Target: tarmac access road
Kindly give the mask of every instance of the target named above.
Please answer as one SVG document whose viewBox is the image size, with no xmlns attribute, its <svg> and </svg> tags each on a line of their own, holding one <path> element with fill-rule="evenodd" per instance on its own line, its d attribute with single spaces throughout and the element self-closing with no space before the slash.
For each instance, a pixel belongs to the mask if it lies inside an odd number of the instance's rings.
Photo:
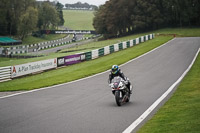
<svg viewBox="0 0 200 133">
<path fill-rule="evenodd" d="M 87 39 L 89 40 L 84 40 L 79 42 L 75 42 L 68 44 L 52 48 L 44 50 L 42 50 L 35 52 L 31 52 L 28 54 L 35 55 L 39 55 L 46 54 L 44 55 L 57 52 L 63 49 L 65 49 L 78 46 L 78 45 L 82 45 L 90 42 L 92 42 L 96 39 Z M 83 38 L 83 35 L 79 34 L 81 35 L 77 35 L 77 40 L 81 40 L 79 39 Z M 72 38 L 68 38 L 68 41 L 72 40 L 70 39 Z"/>
<path fill-rule="evenodd" d="M 120 107 L 116 105 L 114 97 L 107 83 L 109 71 L 88 78 L 64 84 L 32 91 L 13 96 L 3 97 L 0 98 L 0 133 L 118 133 L 122 132 L 130 125 L 162 95 L 181 76 L 191 63 L 200 46 L 200 38 L 196 37 L 191 38 L 176 38 L 155 50 L 120 67 L 124 73 L 130 80 L 134 87 L 130 102 Z M 169 97 L 159 104 L 161 106 Z"/>
<path fill-rule="evenodd" d="M 62 39 L 64 40 L 60 40 L 55 42 L 44 43 L 39 46 L 40 47 L 37 46 L 33 46 L 28 48 L 28 53 L 37 53 L 33 50 L 40 48 L 38 47 L 42 48 L 41 47 L 45 47 L 51 45 L 60 43 L 65 42 L 71 41 L 72 39 L 72 37 L 68 36 L 64 38 Z"/>
</svg>

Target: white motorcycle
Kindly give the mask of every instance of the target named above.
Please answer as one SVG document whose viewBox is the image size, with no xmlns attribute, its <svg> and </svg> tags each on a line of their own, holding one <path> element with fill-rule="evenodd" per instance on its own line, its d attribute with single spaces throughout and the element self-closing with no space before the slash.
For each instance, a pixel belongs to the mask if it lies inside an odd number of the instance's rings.
<svg viewBox="0 0 200 133">
<path fill-rule="evenodd" d="M 116 76 L 118 77 L 114 77 L 112 80 L 110 85 L 108 85 L 112 88 L 112 92 L 115 96 L 116 103 L 119 107 L 120 106 L 124 103 L 129 102 L 131 93 L 130 92 L 128 86 L 127 88 L 128 78 L 126 81 L 121 78 L 122 77 Z"/>
</svg>

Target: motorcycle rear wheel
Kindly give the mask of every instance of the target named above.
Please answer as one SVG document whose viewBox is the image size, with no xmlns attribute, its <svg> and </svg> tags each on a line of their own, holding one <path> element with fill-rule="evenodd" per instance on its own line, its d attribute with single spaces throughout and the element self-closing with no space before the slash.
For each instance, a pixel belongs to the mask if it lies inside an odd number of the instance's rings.
<svg viewBox="0 0 200 133">
<path fill-rule="evenodd" d="M 129 102 L 130 100 L 130 95 L 126 100 L 126 102 Z"/>
</svg>

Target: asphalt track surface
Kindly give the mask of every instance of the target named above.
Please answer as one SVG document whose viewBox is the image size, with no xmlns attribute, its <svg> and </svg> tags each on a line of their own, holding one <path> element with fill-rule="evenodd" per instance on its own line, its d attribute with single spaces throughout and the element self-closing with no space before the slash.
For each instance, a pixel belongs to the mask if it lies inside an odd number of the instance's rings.
<svg viewBox="0 0 200 133">
<path fill-rule="evenodd" d="M 108 76 L 108 72 L 105 72 L 92 77 L 77 81 L 40 90 L 14 96 L 4 98 L 0 98 L 0 133 L 118 133 L 122 132 L 146 110 L 177 80 L 188 67 L 192 61 L 196 53 L 200 47 L 200 38 L 177 38 L 148 54 L 130 62 L 120 67 L 124 73 L 130 80 L 133 84 L 134 87 L 130 102 L 120 107 L 116 105 L 115 100 L 107 83 Z"/>
</svg>

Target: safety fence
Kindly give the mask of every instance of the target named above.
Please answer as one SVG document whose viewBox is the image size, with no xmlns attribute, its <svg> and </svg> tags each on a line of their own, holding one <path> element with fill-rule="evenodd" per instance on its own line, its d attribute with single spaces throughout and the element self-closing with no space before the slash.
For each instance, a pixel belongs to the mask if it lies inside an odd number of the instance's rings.
<svg viewBox="0 0 200 133">
<path fill-rule="evenodd" d="M 25 45 L 21 46 L 10 47 L 6 47 L 0 48 L 1 49 L 2 49 L 0 53 L 2 55 L 9 55 L 22 54 L 26 53 L 39 51 L 45 49 L 55 47 L 62 45 L 68 44 L 72 42 L 72 40 L 66 41 L 64 41 L 70 37 L 68 36 L 66 37 L 61 39 L 50 41 L 34 44 Z"/>
<path fill-rule="evenodd" d="M 111 45 L 101 48 L 93 50 L 83 53 L 61 57 L 56 58 L 47 60 L 40 61 L 29 63 L 18 65 L 11 66 L 7 67 L 0 67 L 0 82 L 3 81 L 30 74 L 35 73 L 41 72 L 46 70 L 53 69 L 58 67 L 70 65 L 79 63 L 81 62 L 90 60 L 98 58 L 124 49 L 132 47 L 138 44 L 154 38 L 154 34 L 150 34 L 148 35 L 142 36 L 135 39 L 119 43 Z"/>
<path fill-rule="evenodd" d="M 0 67 L 0 82 L 2 82 L 7 81 L 11 79 L 11 66 L 7 66 L 9 67 Z"/>
<path fill-rule="evenodd" d="M 95 59 L 102 56 L 110 54 L 114 52 L 115 52 L 131 47 L 143 42 L 148 41 L 146 40 L 150 40 L 154 38 L 154 34 L 152 34 L 148 35 L 142 36 L 133 40 L 128 41 L 119 43 L 104 47 L 104 48 L 97 49 L 84 53 L 85 57 L 85 60 L 88 60 Z"/>
</svg>

